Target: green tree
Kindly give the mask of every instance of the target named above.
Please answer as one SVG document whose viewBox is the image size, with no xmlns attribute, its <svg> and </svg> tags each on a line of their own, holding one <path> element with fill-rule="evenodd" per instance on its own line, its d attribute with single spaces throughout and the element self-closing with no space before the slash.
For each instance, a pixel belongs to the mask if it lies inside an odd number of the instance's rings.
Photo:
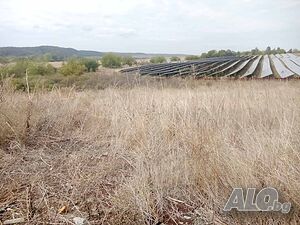
<svg viewBox="0 0 300 225">
<path fill-rule="evenodd" d="M 150 59 L 150 63 L 158 64 L 159 63 L 165 63 L 167 61 L 165 57 L 161 56 L 155 56 L 157 57 L 153 57 Z"/>
<path fill-rule="evenodd" d="M 83 63 L 85 66 L 88 72 L 96 72 L 97 68 L 98 70 L 99 65 L 97 61 L 93 59 L 85 59 L 84 58 Z"/>
<path fill-rule="evenodd" d="M 65 63 L 63 64 L 59 71 L 60 71 L 61 74 L 65 76 L 74 75 L 79 75 L 83 74 L 86 69 L 85 65 L 80 61 L 78 60 L 72 59 Z"/>
<path fill-rule="evenodd" d="M 285 50 L 280 48 L 279 46 L 276 50 L 276 54 L 284 54 L 287 52 Z"/>
<path fill-rule="evenodd" d="M 180 57 L 176 56 L 172 56 L 170 59 L 171 62 L 176 62 L 181 61 Z"/>
<path fill-rule="evenodd" d="M 217 57 L 218 56 L 218 52 L 215 50 L 211 50 L 207 52 L 207 57 L 209 58 L 213 57 Z M 227 50 L 226 53 L 227 55 Z"/>
<path fill-rule="evenodd" d="M 56 69 L 51 65 L 47 63 L 40 61 L 33 60 L 27 59 L 18 59 L 15 63 L 10 65 L 6 65 L 5 73 L 10 76 L 13 75 L 16 77 L 21 77 L 25 76 L 26 72 L 26 70 L 28 71 L 29 75 L 47 75 L 54 74 L 56 71 Z"/>
<path fill-rule="evenodd" d="M 229 49 L 227 49 L 226 52 L 226 56 L 236 56 L 237 54 L 237 53 Z"/>
<path fill-rule="evenodd" d="M 259 49 L 256 47 L 256 48 L 251 50 L 251 55 L 259 55 L 260 53 Z"/>
<path fill-rule="evenodd" d="M 200 57 L 201 58 L 207 58 L 207 53 L 202 53 Z"/>
<path fill-rule="evenodd" d="M 122 57 L 118 56 L 118 55 L 111 53 L 107 53 L 109 54 L 105 54 L 101 59 L 101 62 L 103 67 L 113 68 L 117 68 L 121 67 L 122 63 Z"/>
<path fill-rule="evenodd" d="M 122 63 L 123 65 L 134 66 L 132 65 L 137 64 L 136 60 L 131 56 L 124 56 L 122 59 Z"/>
<path fill-rule="evenodd" d="M 223 57 L 227 55 L 227 54 L 226 50 L 219 50 L 217 54 L 216 53 L 217 57 Z"/>
<path fill-rule="evenodd" d="M 20 77 L 25 76 L 26 71 L 29 66 L 30 62 L 28 59 L 18 59 L 15 64 L 9 67 L 9 75 L 14 75 L 16 77 Z"/>
<path fill-rule="evenodd" d="M 190 60 L 199 60 L 200 58 L 200 56 L 192 55 L 188 56 L 187 57 L 186 55 L 185 60 L 189 61 Z"/>
<path fill-rule="evenodd" d="M 268 46 L 265 51 L 265 54 L 271 54 L 271 50 L 272 51 L 270 46 Z"/>
<path fill-rule="evenodd" d="M 48 75 L 53 74 L 55 73 L 55 69 L 52 65 L 41 62 L 42 63 L 34 62 L 30 62 L 27 67 L 29 75 Z"/>
</svg>

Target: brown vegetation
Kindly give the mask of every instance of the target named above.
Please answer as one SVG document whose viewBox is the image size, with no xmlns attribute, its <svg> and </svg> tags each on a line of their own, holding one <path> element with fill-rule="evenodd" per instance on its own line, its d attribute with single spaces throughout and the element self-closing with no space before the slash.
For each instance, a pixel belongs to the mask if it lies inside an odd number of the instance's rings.
<svg viewBox="0 0 300 225">
<path fill-rule="evenodd" d="M 39 91 L 30 93 L 15 92 L 4 83 L 1 88 L 0 105 L 0 207 L 0 222 L 13 217 L 24 217 L 28 224 L 72 224 L 72 219 L 76 216 L 87 218 L 90 224 L 194 224 L 300 224 L 300 196 L 299 192 L 300 176 L 299 166 L 300 160 L 300 81 L 194 81 L 175 78 L 169 79 L 139 78 L 132 76 L 122 80 L 111 79 L 115 74 L 106 77 L 112 81 L 101 90 L 88 90 L 79 92 L 72 89 L 54 89 L 50 92 Z M 283 200 L 292 202 L 293 210 L 288 216 L 277 213 L 223 213 L 222 209 L 233 187 L 255 187 L 260 188 L 269 186 L 277 188 Z"/>
</svg>

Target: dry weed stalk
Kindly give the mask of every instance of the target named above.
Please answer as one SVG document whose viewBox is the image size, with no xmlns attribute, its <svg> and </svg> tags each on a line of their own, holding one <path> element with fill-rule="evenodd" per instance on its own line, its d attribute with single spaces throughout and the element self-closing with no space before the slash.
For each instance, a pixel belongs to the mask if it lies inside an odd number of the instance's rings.
<svg viewBox="0 0 300 225">
<path fill-rule="evenodd" d="M 104 90 L 77 92 L 73 90 L 56 90 L 32 94 L 27 86 L 27 93 L 3 92 L 4 100 L 1 104 L 1 114 L 0 127 L 1 137 L 0 144 L 0 208 L 10 207 L 15 213 L 26 218 L 29 224 L 51 223 L 56 224 L 72 224 L 72 219 L 76 216 L 87 218 L 90 224 L 210 224 L 298 224 L 300 219 L 299 171 L 300 155 L 300 95 L 299 82 L 254 81 L 244 82 L 230 82 L 218 81 L 198 86 L 175 88 L 163 88 L 161 79 L 157 87 L 138 86 L 130 89 L 109 88 Z M 261 188 L 269 186 L 277 187 L 283 200 L 292 202 L 293 210 L 289 215 L 275 214 L 245 214 L 241 213 L 223 214 L 222 209 L 233 187 L 254 187 Z M 14 151 L 18 138 L 16 134 L 24 133 L 24 124 L 27 124 L 23 138 L 26 142 L 26 151 Z M 11 214 L 6 211 L 0 215 L 0 221 L 10 218 Z M 59 209 L 65 205 L 69 210 L 63 214 L 58 214 Z M 14 126 L 6 126 L 9 119 Z"/>
</svg>

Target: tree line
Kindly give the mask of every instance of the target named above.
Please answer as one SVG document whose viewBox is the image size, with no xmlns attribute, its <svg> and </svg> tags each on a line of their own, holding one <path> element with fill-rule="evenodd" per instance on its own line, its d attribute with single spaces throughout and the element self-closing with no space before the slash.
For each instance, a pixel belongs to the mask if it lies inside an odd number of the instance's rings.
<svg viewBox="0 0 300 225">
<path fill-rule="evenodd" d="M 215 50 L 211 50 L 207 52 L 203 53 L 198 57 L 201 58 L 208 58 L 215 57 L 234 56 L 238 57 L 240 56 L 251 55 L 255 55 L 274 54 L 295 53 L 299 52 L 299 50 L 295 49 L 291 49 L 287 51 L 286 50 L 279 47 L 278 48 L 274 48 L 272 49 L 269 45 L 265 50 L 261 50 L 257 48 L 255 48 L 249 51 L 234 51 L 227 49 L 229 50 L 218 50 L 220 51 Z"/>
<path fill-rule="evenodd" d="M 7 77 L 11 76 L 16 77 L 21 77 L 25 76 L 26 72 L 31 76 L 39 75 L 43 76 L 50 75 L 58 73 L 64 76 L 76 75 L 80 75 L 87 72 L 95 72 L 101 64 L 103 67 L 112 68 L 118 68 L 126 65 L 131 66 L 137 63 L 134 58 L 130 56 L 126 56 L 122 57 L 111 53 L 108 53 L 101 58 L 101 60 L 90 58 L 71 58 L 63 62 L 61 68 L 56 68 L 48 61 L 43 58 L 15 58 L 11 59 L 2 57 L 0 59 L 0 73 L 1 77 Z"/>
</svg>

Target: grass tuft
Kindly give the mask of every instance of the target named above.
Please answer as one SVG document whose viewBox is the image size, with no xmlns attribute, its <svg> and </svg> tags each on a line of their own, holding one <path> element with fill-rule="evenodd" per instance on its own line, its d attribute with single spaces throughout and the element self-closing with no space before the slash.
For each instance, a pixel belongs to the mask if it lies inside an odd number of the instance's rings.
<svg viewBox="0 0 300 225">
<path fill-rule="evenodd" d="M 49 223 L 54 224 L 72 224 L 72 217 L 86 217 L 90 224 L 208 224 L 298 224 L 300 219 L 300 196 L 299 192 L 300 176 L 299 166 L 300 160 L 300 90 L 298 81 L 195 81 L 174 79 L 166 80 L 138 80 L 132 78 L 130 85 L 124 81 L 127 86 L 109 85 L 102 90 L 54 89 L 50 92 L 38 91 L 31 93 L 16 92 L 4 85 L 1 86 L 0 119 L 0 208 L 11 208 L 0 215 L 0 221 L 14 217 L 24 217 L 29 224 Z M 293 210 L 289 215 L 266 213 L 237 213 L 223 214 L 222 209 L 233 187 L 274 187 L 279 190 L 282 200 L 292 202 Z M 22 136 L 26 132 L 26 145 L 22 144 Z M 58 213 L 62 207 L 67 207 L 63 214 Z"/>
</svg>

